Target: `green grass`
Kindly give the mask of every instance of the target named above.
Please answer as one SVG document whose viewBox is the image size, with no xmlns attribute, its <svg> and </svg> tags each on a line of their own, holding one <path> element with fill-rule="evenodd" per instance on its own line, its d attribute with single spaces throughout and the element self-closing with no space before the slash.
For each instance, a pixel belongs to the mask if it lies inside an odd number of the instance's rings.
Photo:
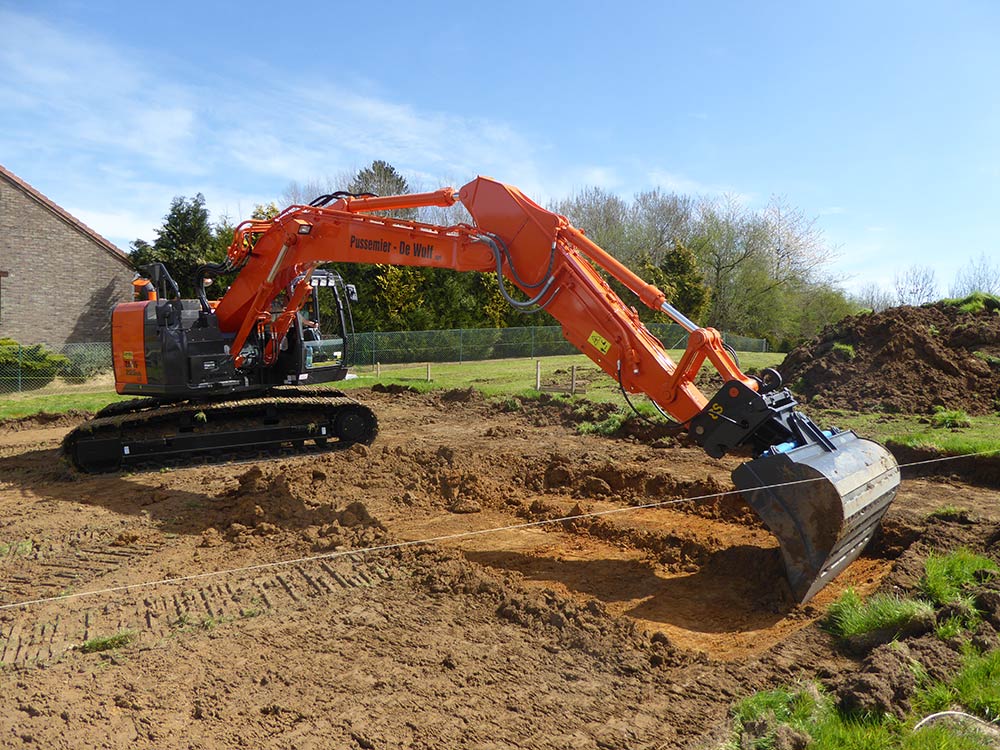
<svg viewBox="0 0 1000 750">
<path fill-rule="evenodd" d="M 1000 648 L 983 654 L 970 650 L 966 651 L 960 671 L 947 682 L 933 681 L 921 687 L 913 699 L 914 712 L 919 716 L 959 707 L 988 721 L 997 721 L 1000 717 Z"/>
<path fill-rule="evenodd" d="M 595 434 L 607 436 L 615 434 L 621 427 L 629 416 L 623 412 L 615 412 L 602 421 L 595 423 L 587 421 L 581 422 L 577 428 L 580 433 L 585 434 Z"/>
<path fill-rule="evenodd" d="M 41 412 L 62 413 L 75 410 L 95 412 L 112 402 L 124 400 L 128 397 L 119 396 L 112 390 L 84 393 L 66 393 L 24 396 L 15 394 L 6 396 L 0 403 L 0 419 L 30 416 Z"/>
<path fill-rule="evenodd" d="M 946 504 L 939 507 L 928 514 L 927 518 L 947 521 L 968 522 L 972 519 L 972 513 L 967 509 L 951 504 Z"/>
<path fill-rule="evenodd" d="M 1000 297 L 994 295 L 981 292 L 975 292 L 963 298 L 942 299 L 942 303 L 957 307 L 961 313 L 977 313 L 985 310 L 996 311 L 1000 310 Z"/>
<path fill-rule="evenodd" d="M 961 671 L 951 684 L 956 701 L 974 713 L 991 721 L 1000 720 L 1000 648 L 983 655 L 969 654 Z"/>
<path fill-rule="evenodd" d="M 978 584 L 984 575 L 993 575 L 1000 571 L 1000 567 L 990 559 L 966 549 L 960 549 L 946 554 L 933 553 L 925 560 L 925 573 L 919 584 L 920 591 L 933 602 L 941 606 L 961 603 L 963 595 Z"/>
<path fill-rule="evenodd" d="M 1000 367 L 1000 357 L 994 356 L 982 351 L 974 351 L 972 355 L 985 362 L 992 367 Z"/>
<path fill-rule="evenodd" d="M 994 453 L 1000 456 L 1000 415 L 990 414 L 975 417 L 970 427 L 954 432 L 933 427 L 924 416 L 908 414 L 888 414 L 873 412 L 855 412 L 837 409 L 827 410 L 809 408 L 808 412 L 813 419 L 824 428 L 834 425 L 855 430 L 858 434 L 885 444 L 894 444 L 915 449 L 922 449 L 946 455 L 964 455 L 974 453 Z"/>
<path fill-rule="evenodd" d="M 92 638 L 86 641 L 81 645 L 79 650 L 83 653 L 92 653 L 106 651 L 124 647 L 132 643 L 137 637 L 135 632 L 125 630 L 110 636 Z"/>
<path fill-rule="evenodd" d="M 602 371 L 583 354 L 546 357 L 535 359 L 526 358 L 455 363 L 431 363 L 431 382 L 426 381 L 426 364 L 383 366 L 380 378 L 369 368 L 356 368 L 357 377 L 338 383 L 338 387 L 349 390 L 371 386 L 376 383 L 407 386 L 423 392 L 435 390 L 474 387 L 488 397 L 495 397 L 514 404 L 517 397 L 534 397 L 539 394 L 534 390 L 536 361 L 541 361 L 543 381 L 555 379 L 568 387 L 570 382 L 569 367 L 577 365 L 578 378 L 588 380 L 586 399 L 593 401 L 615 403 L 627 409 L 615 379 Z M 61 413 L 74 410 L 95 412 L 112 402 L 126 399 L 110 390 L 96 392 L 22 396 L 14 395 L 0 402 L 0 419 L 33 415 L 40 412 Z M 752 353 L 740 353 L 741 365 L 746 371 L 778 366 L 784 357 L 782 353 Z M 683 350 L 671 350 L 667 352 L 675 362 L 683 355 Z M 631 396 L 638 407 L 643 401 L 642 396 Z M 702 372 L 713 372 L 712 366 L 706 362 Z M 557 375 L 555 370 L 565 370 Z"/>
<path fill-rule="evenodd" d="M 727 748 L 734 750 L 771 750 L 776 747 L 776 729 L 781 723 L 810 736 L 810 750 L 988 750 L 991 746 L 980 736 L 962 733 L 947 726 L 935 725 L 913 732 L 912 728 L 918 717 L 913 716 L 904 722 L 889 716 L 849 716 L 837 710 L 832 699 L 814 685 L 796 690 L 775 690 L 756 693 L 737 703 L 732 710 L 734 734 Z M 761 721 L 767 722 L 767 728 L 762 732 L 758 726 Z M 752 725 L 755 731 L 746 731 Z"/>
<path fill-rule="evenodd" d="M 951 410 L 938 406 L 934 411 L 930 418 L 930 423 L 933 428 L 964 428 L 971 427 L 972 423 L 968 414 L 962 410 Z"/>
<path fill-rule="evenodd" d="M 837 637 L 848 638 L 875 631 L 886 630 L 901 630 L 914 620 L 929 620 L 933 618 L 934 608 L 927 602 L 909 598 L 902 598 L 881 594 L 872 595 L 868 600 L 864 600 L 851 588 L 847 588 L 839 598 L 830 605 L 822 626 Z"/>
</svg>

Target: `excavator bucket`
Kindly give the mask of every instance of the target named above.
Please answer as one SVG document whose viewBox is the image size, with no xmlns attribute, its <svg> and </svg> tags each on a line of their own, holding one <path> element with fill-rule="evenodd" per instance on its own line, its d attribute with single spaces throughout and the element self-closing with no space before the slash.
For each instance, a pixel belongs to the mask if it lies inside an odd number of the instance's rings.
<svg viewBox="0 0 1000 750">
<path fill-rule="evenodd" d="M 778 446 L 763 456 L 740 466 L 732 474 L 733 482 L 779 542 L 792 592 L 798 602 L 807 602 L 862 553 L 896 494 L 901 479 L 897 463 L 889 452 L 877 443 L 859 438 L 851 430 L 829 435 L 835 450 L 816 443 L 799 447 Z"/>
</svg>

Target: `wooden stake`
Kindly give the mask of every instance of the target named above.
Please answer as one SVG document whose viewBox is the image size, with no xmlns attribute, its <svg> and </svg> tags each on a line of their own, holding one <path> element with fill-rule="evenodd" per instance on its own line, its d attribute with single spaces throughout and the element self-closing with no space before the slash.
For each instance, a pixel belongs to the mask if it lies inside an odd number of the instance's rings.
<svg viewBox="0 0 1000 750">
<path fill-rule="evenodd" d="M 541 364 L 540 360 L 536 359 L 535 385 L 535 389 L 541 391 Z"/>
</svg>

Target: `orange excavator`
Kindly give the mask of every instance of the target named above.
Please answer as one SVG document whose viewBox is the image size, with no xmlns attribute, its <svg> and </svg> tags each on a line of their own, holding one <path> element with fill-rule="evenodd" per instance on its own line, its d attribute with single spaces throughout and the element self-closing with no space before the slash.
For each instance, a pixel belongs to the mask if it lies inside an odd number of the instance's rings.
<svg viewBox="0 0 1000 750">
<path fill-rule="evenodd" d="M 561 323 L 564 337 L 630 393 L 643 393 L 713 458 L 742 447 L 754 457 L 732 472 L 735 485 L 779 540 L 791 589 L 797 600 L 807 601 L 861 553 L 896 494 L 900 479 L 897 463 L 884 448 L 849 431 L 821 428 L 795 408 L 796 402 L 773 370 L 757 378 L 744 373 L 717 330 L 699 327 L 671 305 L 659 289 L 643 281 L 561 216 L 540 207 L 515 188 L 482 176 L 459 189 L 384 197 L 338 193 L 322 196 L 308 206 L 291 206 L 269 221 L 248 221 L 238 226 L 224 263 L 199 267 L 195 281 L 198 300 L 182 300 L 165 268 L 155 267 L 136 285 L 138 301 L 117 305 L 112 316 L 114 368 L 118 392 L 145 397 L 115 404 L 67 436 L 64 448 L 76 466 L 88 472 L 256 449 L 314 449 L 374 440 L 378 422 L 370 409 L 337 391 L 294 387 L 343 379 L 349 362 L 351 288 L 321 266 L 326 262 L 401 265 L 496 273 L 500 291 L 510 304 L 522 310 L 546 310 Z M 666 315 L 689 332 L 686 351 L 676 364 L 631 308 L 614 293 L 598 269 L 620 281 L 645 305 Z M 384 212 L 427 206 L 451 206 L 460 200 L 475 222 L 447 227 L 386 217 Z M 693 382 L 706 359 L 726 382 L 710 400 Z M 236 273 L 231 286 L 217 302 L 208 300 L 203 279 Z M 317 288 L 335 291 L 335 320 L 318 320 Z"/>
</svg>

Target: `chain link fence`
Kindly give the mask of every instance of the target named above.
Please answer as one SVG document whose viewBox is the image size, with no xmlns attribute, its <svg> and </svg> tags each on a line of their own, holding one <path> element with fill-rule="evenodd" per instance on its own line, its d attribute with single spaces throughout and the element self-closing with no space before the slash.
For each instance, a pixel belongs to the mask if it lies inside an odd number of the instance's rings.
<svg viewBox="0 0 1000 750">
<path fill-rule="evenodd" d="M 361 367 L 388 364 L 431 362 L 460 362 L 478 360 L 533 357 L 576 354 L 579 350 L 563 338 L 561 326 L 493 329 L 460 329 L 450 330 L 358 333 L 351 338 L 354 365 Z M 669 349 L 683 349 L 687 342 L 687 332 L 677 324 L 652 324 L 648 329 Z M 737 351 L 767 352 L 767 340 L 723 333 L 724 340 Z"/>
<path fill-rule="evenodd" d="M 23 345 L 7 340 L 0 340 L 0 393 L 14 393 L 36 390 L 50 385 L 58 381 L 72 385 L 88 382 L 104 373 L 110 373 L 112 366 L 111 346 L 109 342 L 67 344 L 60 347 L 51 347 L 44 345 Z"/>
<path fill-rule="evenodd" d="M 563 338 L 561 326 L 493 329 L 462 329 L 448 330 L 356 333 L 349 338 L 354 366 L 365 368 L 379 365 L 431 362 L 460 362 L 493 359 L 505 359 L 575 354 L 579 351 Z M 88 382 L 112 370 L 111 343 L 80 343 L 61 346 L 26 345 L 0 340 L 0 393 L 15 393 L 36 390 L 57 383 L 76 384 Z M 669 350 L 686 347 L 687 335 L 682 327 L 672 324 L 653 324 L 648 328 Z M 724 333 L 724 340 L 737 351 L 767 352 L 767 341 Z"/>
</svg>

